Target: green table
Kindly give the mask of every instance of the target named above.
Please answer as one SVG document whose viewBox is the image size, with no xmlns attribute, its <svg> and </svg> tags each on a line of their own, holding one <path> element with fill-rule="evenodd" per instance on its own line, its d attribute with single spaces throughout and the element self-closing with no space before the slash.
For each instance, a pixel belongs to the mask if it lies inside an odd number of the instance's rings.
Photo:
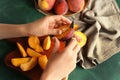
<svg viewBox="0 0 120 80">
<path fill-rule="evenodd" d="M 0 0 L 0 23 L 9 23 L 18 24 L 31 22 L 35 20 L 44 16 L 44 15 L 41 14 L 34 9 L 34 4 L 32 0 Z M 87 70 L 83 69 L 79 66 L 77 66 L 75 70 L 70 74 L 69 79 L 70 80 L 120 80 L 120 53 L 118 53 L 103 63 L 99 65 L 92 69 Z M 0 80 L 29 80 L 29 79 L 18 72 L 11 70 L 5 66 L 4 62 L 4 58 L 7 53 L 11 51 L 15 48 L 11 43 L 7 42 L 4 40 L 0 40 Z M 117 0 L 117 2 L 120 8 L 120 0 Z"/>
</svg>

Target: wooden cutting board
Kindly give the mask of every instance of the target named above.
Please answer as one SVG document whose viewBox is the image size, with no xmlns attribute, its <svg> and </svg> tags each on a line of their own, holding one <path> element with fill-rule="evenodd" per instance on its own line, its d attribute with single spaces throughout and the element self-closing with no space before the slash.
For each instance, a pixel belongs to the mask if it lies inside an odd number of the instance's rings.
<svg viewBox="0 0 120 80">
<path fill-rule="evenodd" d="M 14 58 L 18 58 L 22 57 L 19 50 L 18 51 L 18 47 L 17 49 L 13 51 L 8 53 L 5 57 L 4 59 L 6 66 L 10 68 L 11 69 L 18 71 L 29 78 L 31 79 L 29 80 L 40 80 L 40 77 L 43 71 L 38 64 L 35 66 L 37 67 L 35 67 L 29 71 L 23 71 L 19 68 L 13 66 L 11 62 L 11 59 Z M 16 45 L 16 42 L 18 42 L 22 44 L 22 47 L 23 45 L 25 49 L 27 44 L 28 45 L 29 44 L 25 43 L 27 40 L 27 38 L 14 38 L 6 40 Z"/>
<path fill-rule="evenodd" d="M 5 60 L 5 62 L 6 66 L 14 70 L 18 71 L 29 78 L 31 79 L 29 80 L 40 80 L 40 77 L 43 71 L 42 70 L 39 66 L 40 65 L 36 64 L 38 65 L 29 71 L 23 71 L 19 68 L 13 66 L 11 62 L 11 59 L 14 58 L 21 57 L 21 56 L 18 50 L 15 50 L 7 54 L 4 60 Z"/>
<path fill-rule="evenodd" d="M 11 60 L 13 58 L 18 58 L 22 57 L 19 50 L 18 51 L 18 47 L 17 49 L 7 54 L 4 60 L 7 67 L 8 67 L 14 70 L 18 71 L 29 78 L 31 79 L 29 80 L 40 80 L 40 77 L 43 71 L 40 67 L 38 63 L 33 69 L 32 69 L 28 71 L 23 71 L 19 68 L 16 67 L 12 65 Z M 25 46 L 28 46 L 28 43 L 25 42 L 27 42 L 27 38 L 13 38 L 11 39 L 6 40 L 10 42 L 11 42 L 16 45 L 16 42 L 22 43 L 21 44 L 26 50 L 27 47 Z M 68 77 L 66 77 L 61 80 L 68 80 Z M 44 37 L 41 37 L 42 40 Z"/>
</svg>

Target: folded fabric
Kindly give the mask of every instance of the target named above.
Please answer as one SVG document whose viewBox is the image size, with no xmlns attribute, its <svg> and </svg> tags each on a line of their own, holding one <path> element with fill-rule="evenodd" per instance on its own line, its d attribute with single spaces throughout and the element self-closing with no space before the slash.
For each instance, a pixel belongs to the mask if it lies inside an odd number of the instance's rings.
<svg viewBox="0 0 120 80">
<path fill-rule="evenodd" d="M 71 17 L 67 17 L 73 20 L 77 23 L 79 24 L 79 30 L 85 33 L 87 36 L 88 37 L 87 44 L 83 47 L 78 55 L 80 65 L 85 69 L 89 69 L 95 67 L 96 65 L 101 63 L 105 61 L 115 54 L 119 52 L 120 50 L 120 11 L 117 5 L 115 0 L 90 0 L 88 5 L 84 10 L 84 11 L 74 15 Z"/>
</svg>

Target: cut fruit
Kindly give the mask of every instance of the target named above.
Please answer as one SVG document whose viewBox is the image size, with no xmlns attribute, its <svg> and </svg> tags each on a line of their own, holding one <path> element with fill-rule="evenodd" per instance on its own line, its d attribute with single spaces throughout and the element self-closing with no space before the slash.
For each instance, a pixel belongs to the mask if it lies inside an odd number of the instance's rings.
<svg viewBox="0 0 120 80">
<path fill-rule="evenodd" d="M 76 30 L 78 30 L 79 26 L 76 24 L 75 23 L 73 29 Z"/>
<path fill-rule="evenodd" d="M 38 60 L 38 62 L 41 68 L 44 70 L 46 67 L 48 60 L 46 55 L 41 55 Z"/>
<path fill-rule="evenodd" d="M 47 36 L 44 40 L 43 45 L 43 49 L 46 50 L 50 49 L 51 45 L 51 40 L 50 36 Z"/>
<path fill-rule="evenodd" d="M 39 38 L 36 36 L 29 36 L 28 41 L 28 43 L 31 48 L 35 49 L 36 45 L 36 44 L 40 44 Z"/>
<path fill-rule="evenodd" d="M 37 62 L 37 57 L 32 57 L 29 62 L 24 63 L 20 65 L 21 70 L 24 71 L 28 71 L 32 69 L 36 66 Z"/>
<path fill-rule="evenodd" d="M 38 44 L 38 46 L 36 43 L 35 51 L 38 52 L 43 52 L 44 51 L 42 47 Z"/>
<path fill-rule="evenodd" d="M 75 31 L 74 34 L 77 38 L 80 38 L 76 40 L 78 40 L 78 45 L 79 43 L 80 47 L 82 47 L 86 44 L 87 40 L 87 38 L 85 34 L 79 31 Z"/>
<path fill-rule="evenodd" d="M 28 41 L 29 46 L 33 49 L 38 52 L 43 52 L 43 48 L 41 47 L 39 38 L 36 36 L 29 36 Z"/>
<path fill-rule="evenodd" d="M 20 65 L 29 61 L 30 59 L 30 57 L 25 57 L 27 58 L 12 58 L 11 61 L 12 65 L 16 66 L 14 67 L 19 67 Z"/>
<path fill-rule="evenodd" d="M 18 42 L 17 43 L 18 49 L 19 49 L 22 56 L 25 57 L 27 56 L 27 54 L 24 49 L 22 45 Z"/>
<path fill-rule="evenodd" d="M 69 28 L 67 31 L 59 35 L 56 35 L 54 36 L 61 40 L 65 40 L 69 39 L 73 36 L 74 30 L 75 29 Z"/>
<path fill-rule="evenodd" d="M 29 56 L 32 57 L 39 57 L 41 54 L 37 52 L 30 48 L 26 48 L 28 49 L 26 50 Z"/>
</svg>

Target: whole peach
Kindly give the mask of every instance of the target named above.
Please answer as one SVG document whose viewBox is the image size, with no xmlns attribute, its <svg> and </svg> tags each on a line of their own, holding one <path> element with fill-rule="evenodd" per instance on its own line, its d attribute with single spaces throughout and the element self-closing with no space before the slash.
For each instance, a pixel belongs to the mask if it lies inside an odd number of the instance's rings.
<svg viewBox="0 0 120 80">
<path fill-rule="evenodd" d="M 40 9 L 44 11 L 48 11 L 52 9 L 54 5 L 55 1 L 56 0 L 38 0 L 38 5 Z"/>
</svg>

